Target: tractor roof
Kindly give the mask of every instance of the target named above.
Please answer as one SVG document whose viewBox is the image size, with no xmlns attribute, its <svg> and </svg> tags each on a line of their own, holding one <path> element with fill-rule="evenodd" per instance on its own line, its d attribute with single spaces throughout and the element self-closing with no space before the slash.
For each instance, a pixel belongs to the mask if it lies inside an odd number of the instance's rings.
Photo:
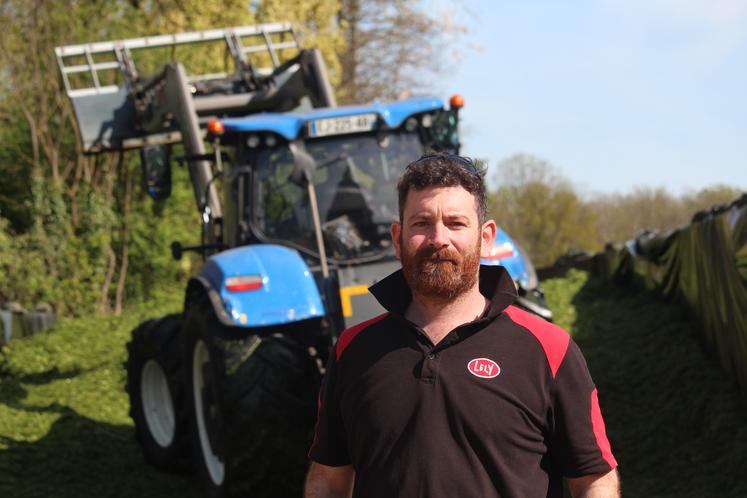
<svg viewBox="0 0 747 498">
<path fill-rule="evenodd" d="M 222 120 L 226 133 L 251 132 L 274 132 L 283 136 L 288 140 L 294 140 L 301 134 L 305 123 L 316 120 L 374 113 L 378 115 L 389 128 L 396 128 L 411 115 L 444 108 L 444 100 L 437 98 L 413 98 L 392 103 L 374 103 L 367 105 L 345 106 L 333 108 L 323 108 L 300 112 L 276 113 L 260 113 L 241 118 L 227 118 Z"/>
</svg>

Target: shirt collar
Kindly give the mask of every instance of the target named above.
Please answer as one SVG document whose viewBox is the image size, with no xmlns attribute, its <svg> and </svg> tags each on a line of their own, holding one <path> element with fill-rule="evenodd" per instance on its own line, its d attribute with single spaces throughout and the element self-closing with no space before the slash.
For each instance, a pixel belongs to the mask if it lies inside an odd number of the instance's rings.
<svg viewBox="0 0 747 498">
<path fill-rule="evenodd" d="M 480 291 L 490 302 L 485 318 L 491 318 L 501 313 L 504 309 L 515 301 L 517 297 L 516 287 L 512 279 L 504 267 L 480 265 L 479 284 Z M 368 289 L 371 293 L 386 310 L 397 315 L 404 316 L 406 310 L 412 300 L 412 294 L 401 268 L 375 284 Z"/>
</svg>

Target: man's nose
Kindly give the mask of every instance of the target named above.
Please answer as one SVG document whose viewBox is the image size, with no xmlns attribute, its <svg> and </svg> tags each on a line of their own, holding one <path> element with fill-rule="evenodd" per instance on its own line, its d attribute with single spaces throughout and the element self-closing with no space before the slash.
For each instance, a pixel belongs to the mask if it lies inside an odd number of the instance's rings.
<svg viewBox="0 0 747 498">
<path fill-rule="evenodd" d="M 442 223 L 435 223 L 432 228 L 431 233 L 430 242 L 434 247 L 439 248 L 446 247 L 449 245 L 448 228 Z"/>
</svg>

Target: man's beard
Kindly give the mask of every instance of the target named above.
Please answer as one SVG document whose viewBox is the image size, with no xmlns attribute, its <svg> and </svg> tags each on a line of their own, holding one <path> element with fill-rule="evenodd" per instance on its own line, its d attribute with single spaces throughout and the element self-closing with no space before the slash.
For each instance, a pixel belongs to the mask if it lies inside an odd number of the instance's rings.
<svg viewBox="0 0 747 498">
<path fill-rule="evenodd" d="M 462 254 L 452 249 L 444 249 L 424 248 L 413 253 L 409 253 L 402 249 L 401 260 L 404 276 L 411 289 L 415 293 L 444 302 L 449 301 L 465 293 L 473 287 L 477 281 L 479 272 L 481 243 L 478 238 L 477 244 Z"/>
</svg>

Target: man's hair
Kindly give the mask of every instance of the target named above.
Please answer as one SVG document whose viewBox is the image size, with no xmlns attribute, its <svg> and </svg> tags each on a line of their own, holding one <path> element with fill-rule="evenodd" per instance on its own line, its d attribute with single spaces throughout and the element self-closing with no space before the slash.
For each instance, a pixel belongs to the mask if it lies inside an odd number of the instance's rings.
<svg viewBox="0 0 747 498">
<path fill-rule="evenodd" d="M 484 172 L 475 165 L 470 159 L 452 154 L 440 153 L 425 155 L 408 165 L 398 183 L 399 219 L 402 223 L 405 203 L 410 189 L 421 190 L 433 187 L 449 187 L 460 186 L 474 196 L 479 223 L 482 225 L 487 219 L 487 196 L 483 178 Z"/>
</svg>

